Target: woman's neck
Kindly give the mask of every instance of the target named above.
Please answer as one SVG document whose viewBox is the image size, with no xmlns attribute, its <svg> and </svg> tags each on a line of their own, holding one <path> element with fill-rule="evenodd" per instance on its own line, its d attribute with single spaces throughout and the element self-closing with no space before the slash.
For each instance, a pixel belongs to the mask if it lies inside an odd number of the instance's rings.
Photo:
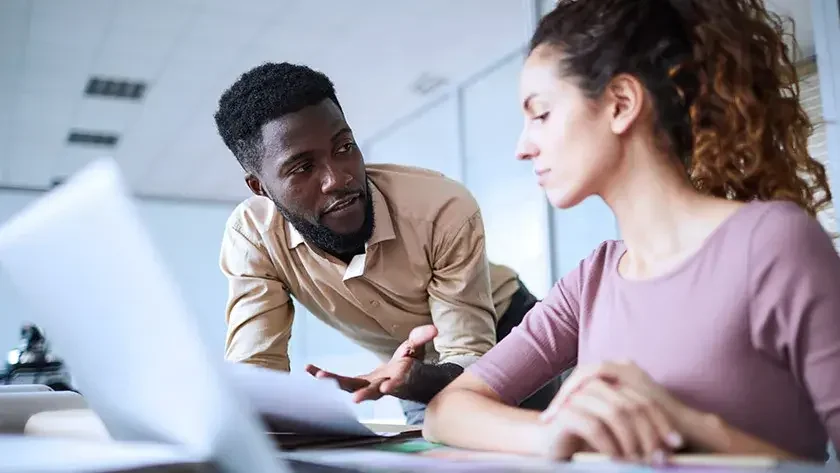
<svg viewBox="0 0 840 473">
<path fill-rule="evenodd" d="M 636 277 L 653 277 L 671 267 L 700 248 L 706 239 L 740 204 L 699 194 L 688 180 L 684 169 L 675 159 L 648 149 L 628 154 L 613 181 L 605 186 L 610 191 L 602 193 L 602 197 L 616 216 L 621 235 L 627 248 L 627 257 L 620 268 L 626 275 Z"/>
</svg>

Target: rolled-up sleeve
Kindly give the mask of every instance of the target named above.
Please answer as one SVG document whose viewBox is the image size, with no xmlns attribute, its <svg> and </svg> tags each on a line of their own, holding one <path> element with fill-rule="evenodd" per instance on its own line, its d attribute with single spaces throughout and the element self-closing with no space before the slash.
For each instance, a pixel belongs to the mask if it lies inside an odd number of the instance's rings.
<svg viewBox="0 0 840 473">
<path fill-rule="evenodd" d="M 484 225 L 480 214 L 477 210 L 469 218 L 440 232 L 440 237 L 433 240 L 433 265 L 432 278 L 428 288 L 431 316 L 439 334 L 434 341 L 435 348 L 439 354 L 441 363 L 454 363 L 466 368 L 494 346 L 496 339 L 496 317 L 490 281 L 488 260 L 486 255 Z"/>
<path fill-rule="evenodd" d="M 288 286 L 281 281 L 269 256 L 257 238 L 246 236 L 241 227 L 229 223 L 224 234 L 220 257 L 220 267 L 228 282 L 228 297 L 226 307 L 226 326 L 225 357 L 228 361 L 249 363 L 272 369 L 290 371 L 288 348 L 294 314 L 294 306 L 289 294 Z"/>
</svg>

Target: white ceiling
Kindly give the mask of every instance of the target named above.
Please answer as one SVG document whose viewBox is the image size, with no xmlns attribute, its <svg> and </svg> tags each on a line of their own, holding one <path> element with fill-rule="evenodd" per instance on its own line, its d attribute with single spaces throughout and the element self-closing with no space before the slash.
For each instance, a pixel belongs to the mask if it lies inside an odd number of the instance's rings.
<svg viewBox="0 0 840 473">
<path fill-rule="evenodd" d="M 423 104 L 431 97 L 415 94 L 410 86 L 422 73 L 445 77 L 454 84 L 521 45 L 527 37 L 527 23 L 523 0 L 431 0 L 415 1 L 371 0 L 357 1 L 335 0 L 1 0 L 0 5 L 0 186 L 45 187 L 104 153 L 111 153 L 120 163 L 133 187 L 140 194 L 234 200 L 245 194 L 240 169 L 217 135 L 212 117 L 220 93 L 247 69 L 266 61 L 301 62 L 326 72 L 335 82 L 340 99 L 360 142 Z M 149 81 L 149 88 L 143 102 L 82 98 L 87 79 L 95 74 Z M 110 131 L 122 135 L 115 151 L 65 145 L 70 128 Z"/>
<path fill-rule="evenodd" d="M 423 74 L 444 77 L 454 84 L 498 60 L 524 43 L 528 36 L 528 11 L 523 0 L 434 0 L 412 1 L 375 0 L 0 0 L 0 185 L 43 188 L 105 153 L 117 159 L 137 193 L 148 195 L 235 201 L 246 194 L 238 165 L 217 136 L 212 117 L 220 93 L 242 73 L 264 61 L 300 62 L 326 72 L 333 80 L 352 127 L 361 142 L 431 100 L 412 91 L 412 83 Z M 142 102 L 83 98 L 83 88 L 91 75 L 147 81 L 150 85 Z M 69 130 L 75 128 L 118 133 L 121 138 L 115 151 L 66 145 Z M 802 0 L 776 0 L 780 10 L 795 17 L 802 48 L 813 53 L 809 2 Z"/>
</svg>

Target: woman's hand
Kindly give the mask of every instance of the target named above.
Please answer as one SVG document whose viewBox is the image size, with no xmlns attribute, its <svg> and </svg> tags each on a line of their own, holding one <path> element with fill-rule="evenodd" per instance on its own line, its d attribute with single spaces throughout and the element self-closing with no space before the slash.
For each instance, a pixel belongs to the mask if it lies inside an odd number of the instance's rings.
<svg viewBox="0 0 840 473">
<path fill-rule="evenodd" d="M 609 363 L 579 368 L 563 385 L 560 391 L 551 404 L 541 415 L 541 421 L 550 424 L 561 421 L 568 405 L 581 405 L 580 395 L 590 397 L 591 385 L 607 385 L 618 391 L 625 390 L 648 409 L 652 407 L 667 419 L 670 432 L 660 439 L 672 449 L 680 448 L 683 443 L 690 444 L 693 449 L 718 453 L 762 455 L 781 459 L 802 461 L 802 459 L 763 440 L 729 425 L 717 415 L 696 410 L 682 403 L 633 362 Z M 598 419 L 606 419 L 605 413 L 615 417 L 613 412 L 620 404 L 613 400 L 606 410 L 601 406 L 602 412 L 596 415 Z M 593 444 L 589 444 L 604 454 L 610 452 Z"/>
<path fill-rule="evenodd" d="M 700 413 L 688 407 L 672 395 L 663 387 L 657 383 L 642 369 L 632 362 L 607 362 L 578 368 L 562 386 L 560 391 L 551 404 L 542 414 L 543 419 L 550 419 L 554 414 L 556 409 L 565 402 L 576 392 L 593 380 L 600 380 L 609 384 L 631 389 L 649 401 L 658 405 L 675 425 L 676 430 L 685 430 L 691 422 L 699 417 Z"/>
<path fill-rule="evenodd" d="M 612 365 L 580 368 L 567 380 L 547 410 L 540 416 L 546 430 L 543 454 L 555 459 L 566 459 L 578 451 L 592 450 L 609 455 L 614 458 L 638 462 L 663 463 L 669 451 L 682 447 L 683 440 L 669 412 L 660 402 L 679 404 L 674 398 L 668 399 L 656 389 L 665 391 L 636 367 Z M 624 378 L 632 378 L 632 383 L 616 381 L 619 373 Z"/>
</svg>

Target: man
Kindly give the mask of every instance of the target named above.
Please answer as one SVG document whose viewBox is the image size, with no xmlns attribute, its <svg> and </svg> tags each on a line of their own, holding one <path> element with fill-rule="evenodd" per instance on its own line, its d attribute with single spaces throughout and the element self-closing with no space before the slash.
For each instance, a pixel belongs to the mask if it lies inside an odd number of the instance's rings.
<svg viewBox="0 0 840 473">
<path fill-rule="evenodd" d="M 424 405 L 441 389 L 518 324 L 536 301 L 511 269 L 487 263 L 483 222 L 475 199 L 461 184 L 429 170 L 393 165 L 366 165 L 327 76 L 300 65 L 267 63 L 244 74 L 222 95 L 215 118 L 220 136 L 244 169 L 246 183 L 255 196 L 238 205 L 226 225 L 219 264 L 228 281 L 226 359 L 289 371 L 288 345 L 294 311 L 292 297 L 330 326 L 379 356 L 385 364 L 365 376 L 346 377 L 309 366 L 306 371 L 315 376 L 333 378 L 359 402 L 391 394 L 401 399 L 409 423 L 422 423 Z M 551 385 L 532 400 L 536 408 L 545 408 L 557 388 Z"/>
</svg>

